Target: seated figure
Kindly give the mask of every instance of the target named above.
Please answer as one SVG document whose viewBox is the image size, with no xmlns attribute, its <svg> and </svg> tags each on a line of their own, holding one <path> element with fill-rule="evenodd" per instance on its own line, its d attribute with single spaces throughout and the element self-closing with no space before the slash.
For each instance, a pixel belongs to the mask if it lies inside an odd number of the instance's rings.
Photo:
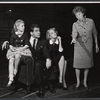
<svg viewBox="0 0 100 100">
<path fill-rule="evenodd" d="M 57 35 L 58 32 L 54 29 L 56 28 L 49 28 L 51 29 L 47 30 L 46 34 L 46 38 L 48 41 L 48 47 L 50 54 L 51 59 L 52 61 L 52 65 L 59 69 L 59 87 L 63 88 L 62 87 L 64 88 L 62 89 L 67 89 L 67 87 L 65 77 L 66 68 L 67 66 L 66 65 L 67 61 L 65 59 L 63 54 L 63 50 L 61 38 L 62 37 L 58 36 Z"/>
</svg>

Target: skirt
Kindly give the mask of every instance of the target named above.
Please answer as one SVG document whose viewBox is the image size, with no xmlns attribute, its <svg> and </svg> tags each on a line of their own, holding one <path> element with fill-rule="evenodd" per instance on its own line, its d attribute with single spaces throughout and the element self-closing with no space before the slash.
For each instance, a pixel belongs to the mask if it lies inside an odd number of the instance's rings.
<svg viewBox="0 0 100 100">
<path fill-rule="evenodd" d="M 26 49 L 22 51 L 23 50 L 19 51 L 21 50 L 12 51 L 11 49 L 8 50 L 6 55 L 7 59 L 9 59 L 13 57 L 18 54 L 20 54 L 20 56 L 24 55 L 25 56 L 32 56 L 32 54 L 29 48 Z M 17 46 L 16 48 L 18 48 Z"/>
</svg>

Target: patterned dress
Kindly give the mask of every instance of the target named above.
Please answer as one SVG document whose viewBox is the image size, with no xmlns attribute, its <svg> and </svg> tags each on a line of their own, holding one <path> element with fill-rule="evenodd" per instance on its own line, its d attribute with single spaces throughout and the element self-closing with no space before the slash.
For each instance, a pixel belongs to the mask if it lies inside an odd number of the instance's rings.
<svg viewBox="0 0 100 100">
<path fill-rule="evenodd" d="M 79 20 L 73 24 L 72 35 L 73 38 L 76 38 L 76 43 L 74 45 L 74 58 L 73 67 L 76 68 L 90 68 L 94 66 L 93 59 L 93 38 L 92 36 L 96 34 L 97 34 L 97 33 L 94 22 L 92 19 L 88 18 L 86 18 L 86 22 L 84 23 L 79 21 Z"/>
<path fill-rule="evenodd" d="M 17 36 L 19 35 L 13 34 L 11 36 L 10 41 L 10 45 L 11 45 L 16 48 L 16 49 L 21 48 L 26 45 L 29 45 L 28 37 L 25 33 L 20 37 Z M 16 51 L 11 51 L 11 49 L 8 50 L 6 55 L 7 59 L 11 59 L 9 58 L 16 56 L 14 55 L 18 54 L 26 56 L 32 56 L 31 52 L 29 48 L 26 48 L 28 49 L 24 49 L 23 51 L 18 50 Z"/>
</svg>

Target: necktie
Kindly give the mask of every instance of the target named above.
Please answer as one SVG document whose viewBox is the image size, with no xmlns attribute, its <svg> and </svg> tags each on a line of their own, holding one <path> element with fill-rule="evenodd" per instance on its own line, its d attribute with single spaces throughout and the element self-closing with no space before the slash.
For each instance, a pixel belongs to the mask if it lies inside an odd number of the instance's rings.
<svg viewBox="0 0 100 100">
<path fill-rule="evenodd" d="M 36 40 L 35 38 L 33 41 L 33 48 L 35 51 L 35 46 Z"/>
</svg>

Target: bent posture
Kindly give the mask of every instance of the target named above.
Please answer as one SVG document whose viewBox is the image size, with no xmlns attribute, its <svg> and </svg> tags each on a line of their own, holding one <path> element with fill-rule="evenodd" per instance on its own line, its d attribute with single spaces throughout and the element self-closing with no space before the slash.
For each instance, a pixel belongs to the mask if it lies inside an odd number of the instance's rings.
<svg viewBox="0 0 100 100">
<path fill-rule="evenodd" d="M 89 74 L 89 69 L 94 66 L 93 61 L 93 40 L 92 35 L 93 35 L 95 42 L 96 54 L 99 50 L 97 38 L 97 33 L 94 22 L 92 19 L 88 18 L 86 18 L 85 14 L 84 16 L 85 12 L 85 9 L 83 7 L 77 6 L 73 9 L 73 12 L 75 16 L 78 20 L 77 21 L 73 23 L 72 34 L 72 42 L 70 43 L 74 43 L 74 60 L 73 67 L 75 68 L 76 74 L 77 83 L 76 86 L 76 91 L 79 88 L 80 84 L 80 69 L 84 69 L 84 77 L 83 84 L 86 89 L 88 88 L 87 82 L 88 72 Z"/>
</svg>

